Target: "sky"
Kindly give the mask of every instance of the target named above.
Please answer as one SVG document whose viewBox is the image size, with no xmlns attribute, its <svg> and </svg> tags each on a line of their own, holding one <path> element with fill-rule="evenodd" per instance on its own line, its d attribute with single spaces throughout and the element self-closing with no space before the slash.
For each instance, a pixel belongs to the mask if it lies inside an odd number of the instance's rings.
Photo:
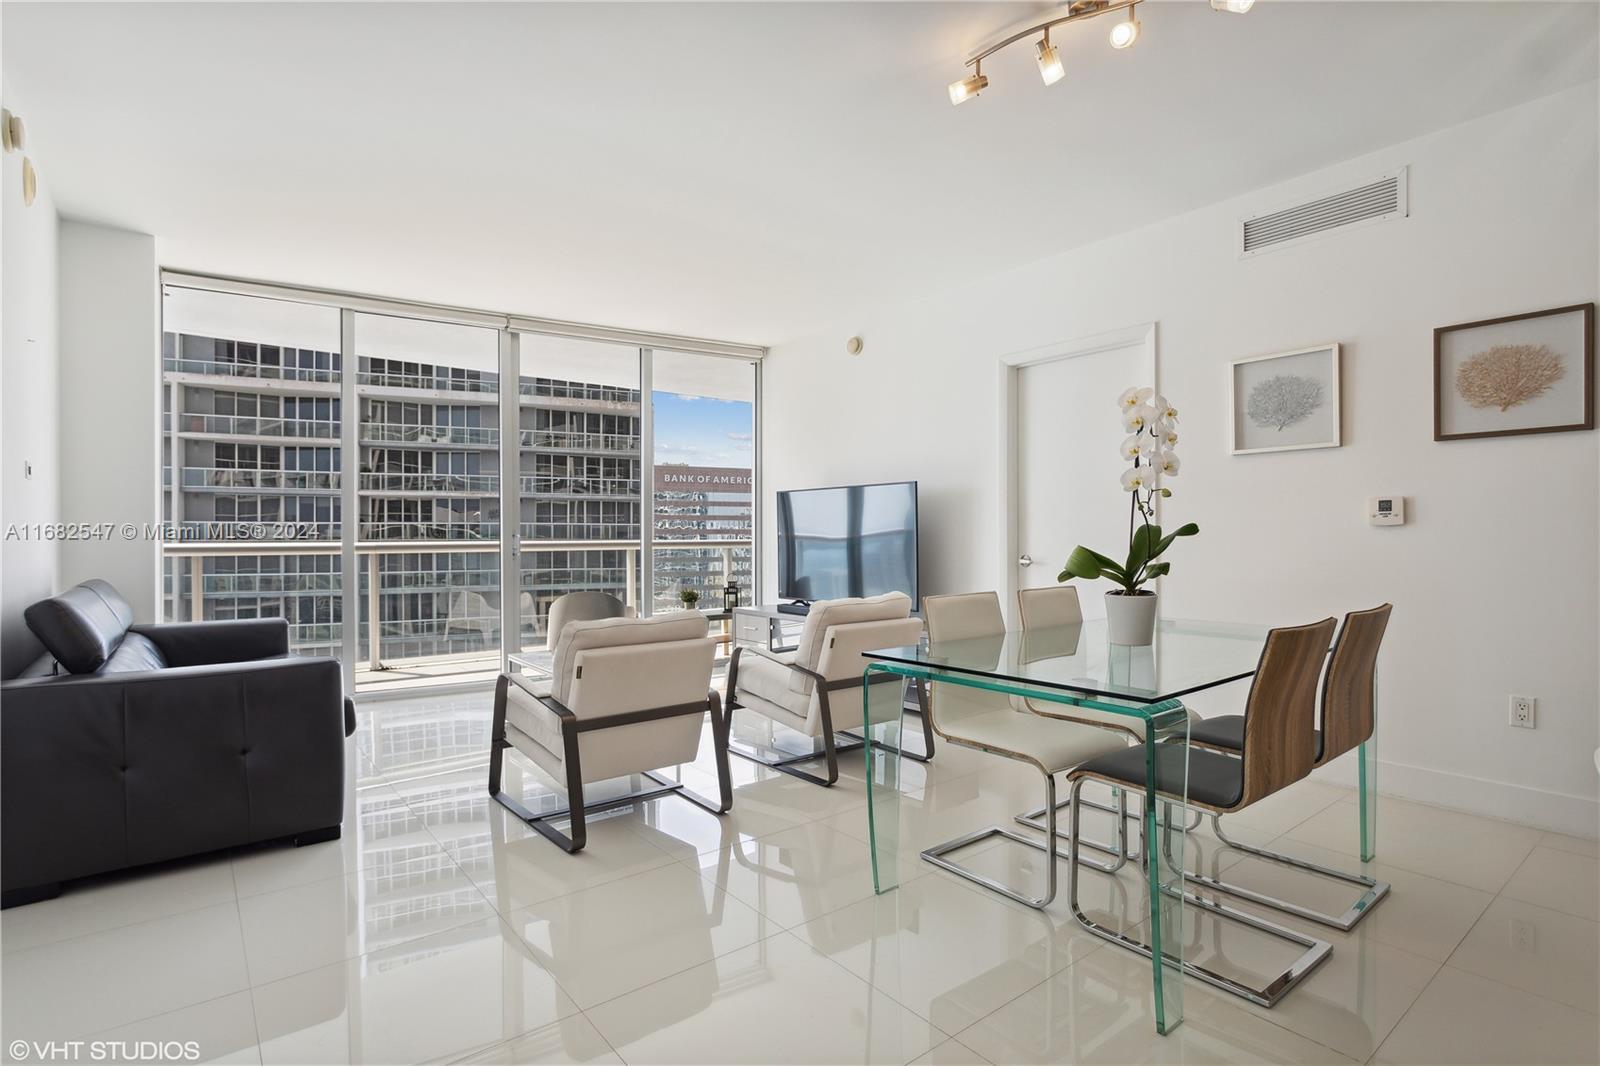
<svg viewBox="0 0 1600 1066">
<path fill-rule="evenodd" d="M 658 391 L 653 393 L 653 403 L 656 441 L 654 458 L 656 463 L 680 463 L 698 466 L 752 468 L 753 405 L 747 401 L 735 401 L 698 397 Z"/>
</svg>

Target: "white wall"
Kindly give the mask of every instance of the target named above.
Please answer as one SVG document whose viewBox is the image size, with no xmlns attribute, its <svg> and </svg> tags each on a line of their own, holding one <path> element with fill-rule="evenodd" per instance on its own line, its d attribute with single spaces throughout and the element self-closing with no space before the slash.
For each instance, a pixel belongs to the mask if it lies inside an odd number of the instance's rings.
<svg viewBox="0 0 1600 1066">
<path fill-rule="evenodd" d="M 1597 299 L 1600 178 L 1596 84 L 1590 84 L 957 289 L 818 328 L 814 335 L 776 346 L 764 366 L 764 485 L 769 489 L 916 478 L 921 484 L 924 592 L 999 588 L 997 356 L 1151 321 L 1159 323 L 1159 384 L 1182 411 L 1182 467 L 1166 517 L 1199 522 L 1203 534 L 1179 545 L 1162 592 L 1166 616 L 1292 624 L 1392 600 L 1396 607 L 1380 668 L 1379 786 L 1388 791 L 1594 837 L 1597 815 L 1597 539 L 1600 434 L 1588 432 L 1440 443 L 1432 441 L 1431 329 L 1464 321 Z M 1234 457 L 1229 454 L 1228 388 L 1230 360 L 1330 341 L 1343 344 L 1344 447 L 1334 450 Z M 1357 182 L 1409 164 L 1411 217 L 1242 261 L 1233 252 L 1239 216 Z M 1368 527 L 1364 501 L 1379 492 L 1408 495 L 1408 525 L 1394 530 Z M 1507 727 L 1508 693 L 1540 698 L 1538 730 Z M 768 493 L 763 551 L 773 559 L 772 498 Z M 867 344 L 859 358 L 845 354 L 844 339 L 859 332 Z M 1109 424 L 1104 446 L 1115 449 L 1122 434 Z"/>
<path fill-rule="evenodd" d="M 61 515 L 69 523 L 112 523 L 119 527 L 109 538 L 68 541 L 61 547 L 61 584 L 68 585 L 97 576 L 111 582 L 128 600 L 139 621 L 158 621 L 158 542 L 146 537 L 144 526 L 159 519 L 159 360 L 160 326 L 159 281 L 154 238 L 147 234 L 63 219 L 60 228 L 60 412 Z M 136 536 L 128 540 L 119 529 L 126 522 L 138 527 Z"/>
<path fill-rule="evenodd" d="M 22 203 L 22 151 L 0 156 L 3 178 L 0 182 L 0 292 L 0 319 L 4 320 L 0 354 L 0 529 L 60 521 L 57 434 L 58 359 L 57 354 L 57 217 L 50 191 L 49 166 L 38 157 L 39 193 L 31 207 Z M 6 539 L 0 546 L 0 676 L 10 677 L 43 651 L 22 620 L 22 612 L 31 603 L 55 592 L 59 566 L 58 546 L 54 540 Z M 8 82 L 0 92 L 6 107 L 28 119 L 27 101 Z M 24 477 L 25 463 L 32 465 L 32 478 Z"/>
</svg>

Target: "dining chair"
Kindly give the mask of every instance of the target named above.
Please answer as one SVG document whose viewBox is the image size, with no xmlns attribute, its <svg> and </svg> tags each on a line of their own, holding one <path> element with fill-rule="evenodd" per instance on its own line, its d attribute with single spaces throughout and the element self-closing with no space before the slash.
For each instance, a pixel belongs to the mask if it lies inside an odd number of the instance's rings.
<svg viewBox="0 0 1600 1066">
<path fill-rule="evenodd" d="M 1078 644 L 1067 635 L 1084 622 L 1078 588 L 1070 583 L 1053 586 L 1018 590 L 1018 603 L 1026 649 L 1038 657 L 1071 656 L 1077 652 Z M 1057 719 L 1066 719 L 1123 732 L 1135 743 L 1143 745 L 1145 724 L 1140 718 L 1084 707 L 1074 707 L 1069 713 L 1061 704 L 1037 705 L 1029 702 L 1030 709 Z M 1045 811 L 1040 807 L 1014 816 L 1017 823 L 1041 831 L 1045 829 Z M 1082 802 L 1087 807 L 1113 815 L 1126 806 L 1120 790 L 1113 788 L 1115 807 L 1086 799 Z M 1188 711 L 1191 729 L 1202 720 L 1193 710 Z M 1199 826 L 1199 815 L 1182 831 L 1190 832 Z M 1066 839 L 1066 831 L 1057 826 L 1056 837 Z M 1085 840 L 1086 845 L 1097 846 L 1092 840 Z M 1063 800 L 1057 808 L 1065 808 Z"/>
<path fill-rule="evenodd" d="M 1329 660 L 1322 686 L 1322 728 L 1315 733 L 1316 755 L 1311 768 L 1316 770 L 1372 738 L 1375 728 L 1375 671 L 1377 658 L 1393 606 L 1386 603 L 1373 609 L 1347 613 Z M 1213 828 L 1218 838 L 1229 848 L 1267 860 L 1359 886 L 1362 894 L 1339 916 L 1260 893 L 1213 877 L 1196 877 L 1198 881 L 1222 892 L 1348 932 L 1390 892 L 1390 885 L 1378 879 L 1325 866 L 1285 854 L 1239 843 L 1224 835 L 1219 815 L 1213 813 Z M 1227 754 L 1237 754 L 1243 750 L 1245 716 L 1232 715 L 1206 719 L 1191 725 L 1191 743 Z"/>
<path fill-rule="evenodd" d="M 1046 838 L 1042 842 L 995 824 L 924 849 L 920 856 L 926 861 L 1029 907 L 1044 908 L 1056 897 L 1058 882 L 1054 845 L 1057 811 L 1055 774 L 1125 747 L 1126 738 L 1107 729 L 1038 716 L 1022 701 L 985 689 L 948 682 L 932 684 L 927 713 L 935 733 L 950 743 L 1030 765 L 1044 775 Z M 939 654 L 941 647 L 968 660 L 992 655 L 998 666 L 1007 632 L 996 592 L 923 597 L 923 608 L 932 654 Z M 1046 892 L 1038 898 L 1029 896 L 952 861 L 947 854 L 996 835 L 1051 855 L 1046 865 Z M 1126 818 L 1118 816 L 1116 848 L 1096 846 L 1116 856 L 1112 864 L 1088 863 L 1106 872 L 1115 872 L 1126 860 Z"/>
<path fill-rule="evenodd" d="M 1240 811 L 1309 775 L 1316 758 L 1315 723 L 1317 684 L 1336 621 L 1331 617 L 1309 625 L 1274 629 L 1268 634 L 1251 685 L 1243 719 L 1241 755 L 1236 756 L 1174 742 L 1159 746 L 1153 762 L 1157 793 L 1213 813 Z M 1330 943 L 1185 890 L 1182 898 L 1200 911 L 1242 924 L 1306 949 L 1263 988 L 1254 988 L 1238 979 L 1184 959 L 1183 972 L 1264 1007 L 1271 1007 L 1329 956 Z M 1151 948 L 1131 934 L 1099 924 L 1083 914 L 1078 901 L 1078 831 L 1081 814 L 1080 793 L 1085 782 L 1093 780 L 1119 787 L 1145 789 L 1150 771 L 1143 747 L 1131 747 L 1087 761 L 1069 773 L 1069 843 L 1068 882 L 1069 906 L 1076 920 L 1094 935 L 1150 957 Z M 1161 831 L 1163 852 L 1171 862 L 1172 817 L 1168 804 Z M 1146 839 L 1140 851 L 1146 862 L 1155 842 Z"/>
</svg>

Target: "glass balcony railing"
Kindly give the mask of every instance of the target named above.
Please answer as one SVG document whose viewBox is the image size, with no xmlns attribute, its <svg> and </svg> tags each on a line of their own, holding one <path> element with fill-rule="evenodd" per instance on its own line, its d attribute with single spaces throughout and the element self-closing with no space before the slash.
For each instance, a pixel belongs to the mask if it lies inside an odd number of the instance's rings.
<svg viewBox="0 0 1600 1066">
<path fill-rule="evenodd" d="M 636 545 L 640 537 L 640 527 L 637 522 L 616 524 L 575 522 L 520 523 L 520 533 L 525 541 L 617 541 L 628 542 Z"/>
<path fill-rule="evenodd" d="M 568 451 L 603 452 L 634 455 L 639 453 L 641 448 L 641 437 L 637 434 L 625 434 L 543 429 L 541 430 L 521 430 L 521 447 L 526 448 Z"/>
<path fill-rule="evenodd" d="M 357 596 L 376 607 L 376 634 L 364 619 L 358 630 L 358 679 L 374 686 L 404 682 L 409 675 L 447 679 L 464 674 L 493 676 L 500 652 L 502 598 L 499 565 L 484 565 L 472 556 L 488 556 L 498 563 L 499 540 L 440 540 L 399 550 L 366 540 L 356 546 Z M 170 620 L 289 616 L 291 649 L 299 654 L 342 654 L 343 579 L 337 571 L 341 547 L 337 543 L 302 541 L 188 544 L 164 543 L 166 614 Z M 603 589 L 631 604 L 641 604 L 639 541 L 633 540 L 523 541 L 523 567 L 513 592 L 521 633 L 508 638 L 515 648 L 537 639 L 549 601 L 568 591 Z M 681 609 L 676 592 L 690 586 L 701 590 L 701 610 L 720 610 L 720 590 L 730 576 L 748 586 L 751 543 L 744 541 L 697 542 L 691 557 L 679 559 L 677 548 L 657 548 L 656 611 Z M 538 566 L 542 551 L 615 552 L 614 565 Z"/>
<path fill-rule="evenodd" d="M 524 495 L 554 495 L 630 499 L 638 499 L 641 485 L 639 479 L 597 477 L 585 475 L 534 475 L 519 477 L 520 492 Z"/>
<path fill-rule="evenodd" d="M 518 388 L 520 396 L 533 399 L 576 400 L 592 400 L 623 404 L 639 405 L 642 399 L 639 390 L 581 383 L 561 383 L 521 381 Z"/>
<path fill-rule="evenodd" d="M 493 394 L 498 392 L 498 381 L 493 379 L 488 380 L 431 373 L 427 374 L 392 371 L 363 371 L 358 374 L 358 384 L 367 386 L 438 391 L 452 391 Z"/>
<path fill-rule="evenodd" d="M 391 521 L 370 521 L 360 523 L 360 536 L 363 541 L 499 541 L 499 524 L 495 522 L 462 522 L 440 523 Z M 483 550 L 491 550 L 491 545 Z"/>
<path fill-rule="evenodd" d="M 341 430 L 337 423 L 286 418 L 197 413 L 184 413 L 179 417 L 177 429 L 181 433 L 269 437 L 302 440 L 338 440 Z M 170 415 L 164 415 L 163 429 L 171 429 Z"/>
<path fill-rule="evenodd" d="M 484 427 L 411 425 L 377 422 L 363 422 L 359 430 L 360 440 L 364 443 L 391 443 L 422 444 L 433 443 L 478 446 L 492 448 L 498 446 L 499 434 L 498 428 Z"/>
<path fill-rule="evenodd" d="M 163 370 L 170 372 L 251 379 L 335 383 L 339 381 L 339 371 L 330 369 L 197 359 L 169 358 L 163 359 Z"/>
<path fill-rule="evenodd" d="M 283 491 L 336 491 L 340 486 L 339 472 L 245 468 L 184 467 L 182 471 L 182 486 L 186 489 L 249 489 Z"/>
<path fill-rule="evenodd" d="M 361 491 L 371 493 L 398 492 L 447 493 L 481 496 L 493 496 L 498 493 L 499 480 L 497 475 L 476 474 L 420 473 L 413 472 L 397 473 L 364 473 L 360 475 L 359 487 Z"/>
</svg>

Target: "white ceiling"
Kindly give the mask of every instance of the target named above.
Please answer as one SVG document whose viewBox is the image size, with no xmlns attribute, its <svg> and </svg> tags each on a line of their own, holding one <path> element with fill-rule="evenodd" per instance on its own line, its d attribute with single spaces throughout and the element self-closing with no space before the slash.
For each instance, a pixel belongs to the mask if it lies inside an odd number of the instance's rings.
<svg viewBox="0 0 1600 1066">
<path fill-rule="evenodd" d="M 156 233 L 162 263 L 172 267 L 722 339 L 771 344 L 833 317 L 959 283 L 968 273 L 1000 270 L 1597 77 L 1597 7 L 1586 3 L 1261 3 L 1246 17 L 1213 14 L 1201 0 L 1142 5 L 1143 40 L 1120 54 L 1104 44 L 1109 17 L 1056 33 L 1069 76 L 1046 90 L 1023 43 L 984 65 L 994 84 L 977 100 L 952 108 L 944 93 L 969 48 L 1039 4 L 111 4 L 4 4 L 3 55 L 7 83 L 28 122 L 31 152 L 62 213 Z"/>
</svg>

